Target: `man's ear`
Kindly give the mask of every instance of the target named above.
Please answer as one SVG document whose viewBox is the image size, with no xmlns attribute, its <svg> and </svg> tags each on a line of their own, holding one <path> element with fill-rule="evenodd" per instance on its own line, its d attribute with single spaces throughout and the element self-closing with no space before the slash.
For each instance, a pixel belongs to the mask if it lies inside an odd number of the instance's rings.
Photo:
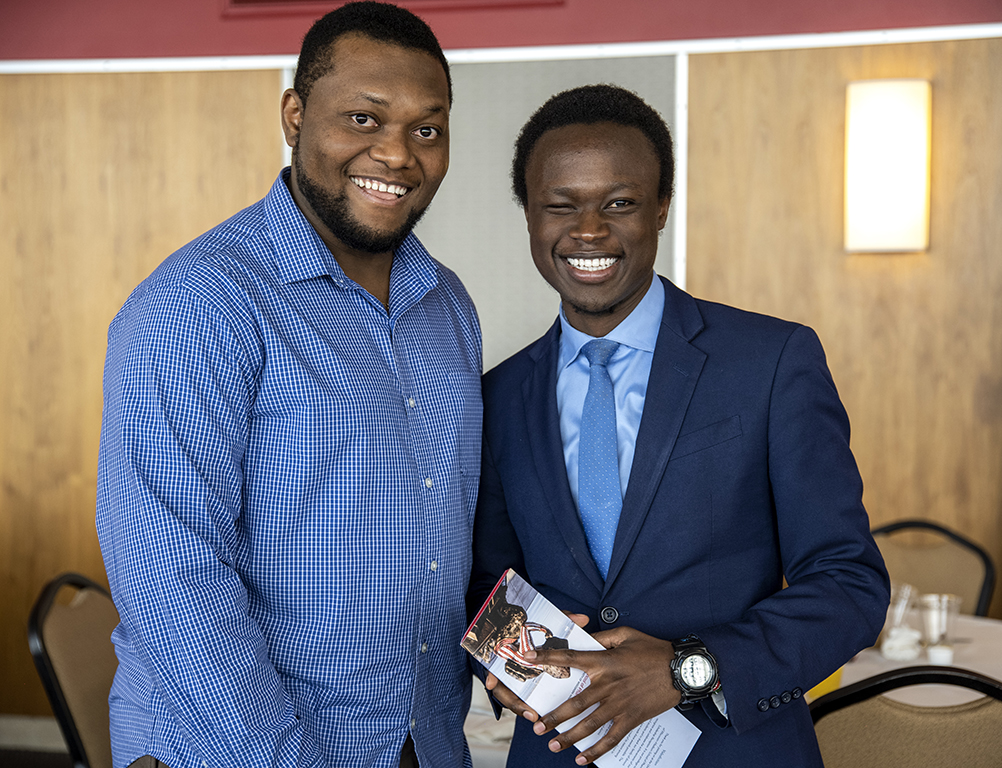
<svg viewBox="0 0 1002 768">
<path fill-rule="evenodd" d="M 659 201 L 658 218 L 658 231 L 662 230 L 666 224 L 668 214 L 671 200 L 671 196 L 670 195 Z"/>
<path fill-rule="evenodd" d="M 301 97 L 295 90 L 290 88 L 283 93 L 281 101 L 281 123 L 286 142 L 292 148 L 296 147 L 302 126 L 304 107 Z"/>
</svg>

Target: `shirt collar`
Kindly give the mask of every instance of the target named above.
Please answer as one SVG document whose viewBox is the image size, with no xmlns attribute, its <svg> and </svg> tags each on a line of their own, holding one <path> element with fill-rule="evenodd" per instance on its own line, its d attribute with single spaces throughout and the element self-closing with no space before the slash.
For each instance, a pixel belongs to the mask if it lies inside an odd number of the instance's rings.
<svg viewBox="0 0 1002 768">
<path fill-rule="evenodd" d="M 321 276 L 329 275 L 335 284 L 345 289 L 361 288 L 346 276 L 326 245 L 295 203 L 288 186 L 290 167 L 282 170 L 265 199 L 266 218 L 276 251 L 276 268 L 283 283 L 287 284 Z M 391 277 L 390 303 L 392 307 L 399 302 L 412 303 L 437 285 L 439 265 L 430 255 L 414 234 L 410 233 L 401 246 L 395 251 Z"/>
<path fill-rule="evenodd" d="M 655 349 L 662 319 L 665 302 L 664 285 L 655 273 L 651 284 L 640 303 L 634 309 L 620 324 L 604 337 L 617 342 L 621 345 L 642 351 L 653 353 Z M 595 338 L 576 329 L 569 323 L 561 303 L 559 315 L 561 330 L 558 371 L 562 370 L 576 359 L 584 345 Z"/>
</svg>

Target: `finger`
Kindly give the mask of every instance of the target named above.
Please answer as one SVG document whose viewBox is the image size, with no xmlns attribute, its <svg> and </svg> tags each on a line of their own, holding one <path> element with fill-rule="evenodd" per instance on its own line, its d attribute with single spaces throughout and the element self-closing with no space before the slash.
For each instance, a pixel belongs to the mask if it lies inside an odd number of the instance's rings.
<svg viewBox="0 0 1002 768">
<path fill-rule="evenodd" d="M 599 707 L 586 715 L 571 728 L 559 734 L 553 733 L 547 747 L 554 752 L 562 751 L 589 737 L 595 739 L 595 733 L 608 723 L 608 717 L 603 714 L 603 708 Z M 614 737 L 611 744 L 607 744 L 598 754 L 602 754 L 613 747 L 619 740 Z M 589 749 L 597 748 L 601 740 Z"/>
<path fill-rule="evenodd" d="M 575 762 L 579 765 L 586 765 L 601 757 L 616 747 L 629 732 L 627 728 L 621 727 L 614 721 L 612 726 L 609 730 L 598 742 L 582 752 L 575 758 Z"/>
<path fill-rule="evenodd" d="M 586 627 L 589 622 L 589 617 L 583 614 L 569 613 L 567 615 L 577 626 L 582 628 Z"/>
<path fill-rule="evenodd" d="M 560 724 L 582 716 L 587 710 L 597 703 L 598 699 L 589 687 L 577 695 L 572 697 L 550 712 L 540 717 L 532 729 L 538 735 L 544 734 L 554 729 Z"/>
<path fill-rule="evenodd" d="M 627 628 L 618 628 L 614 629 L 598 632 L 591 636 L 607 649 L 615 648 L 625 643 L 629 638 L 629 632 Z"/>
<path fill-rule="evenodd" d="M 518 716 L 524 717 L 531 722 L 536 722 L 539 717 L 537 713 L 496 678 L 493 674 L 489 673 L 485 682 L 485 686 L 499 703 Z"/>
<path fill-rule="evenodd" d="M 589 663 L 596 661 L 595 656 L 601 652 L 591 651 L 576 651 L 568 649 L 540 649 L 538 650 L 525 652 L 523 657 L 536 664 L 571 667 L 587 671 Z"/>
</svg>

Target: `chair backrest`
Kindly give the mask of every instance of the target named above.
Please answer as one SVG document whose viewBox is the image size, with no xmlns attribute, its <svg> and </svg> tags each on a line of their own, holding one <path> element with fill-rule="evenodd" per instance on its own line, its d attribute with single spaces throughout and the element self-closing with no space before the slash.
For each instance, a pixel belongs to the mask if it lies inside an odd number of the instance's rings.
<svg viewBox="0 0 1002 768">
<path fill-rule="evenodd" d="M 108 697 L 117 666 L 117 659 L 110 637 L 120 619 L 107 591 L 82 575 L 69 573 L 58 577 L 46 585 L 35 604 L 28 622 L 29 646 L 39 675 L 76 767 L 81 768 L 112 768 L 109 726 Z"/>
<path fill-rule="evenodd" d="M 951 593 L 962 597 L 961 612 L 983 616 L 987 615 L 995 582 L 995 567 L 990 557 L 981 547 L 952 530 L 926 520 L 903 520 L 873 529 L 872 533 L 883 557 L 892 581 L 911 584 L 921 593 Z"/>
<path fill-rule="evenodd" d="M 864 765 L 885 768 L 941 768 L 945 766 L 962 766 L 966 768 L 997 767 L 1002 761 L 1002 683 L 977 673 L 956 668 L 923 666 L 900 669 L 864 680 L 817 699 L 810 707 L 825 768 L 859 768 Z M 939 707 L 916 706 L 897 702 L 879 694 L 903 686 L 928 683 L 960 685 L 984 693 L 983 697 L 965 704 Z"/>
</svg>

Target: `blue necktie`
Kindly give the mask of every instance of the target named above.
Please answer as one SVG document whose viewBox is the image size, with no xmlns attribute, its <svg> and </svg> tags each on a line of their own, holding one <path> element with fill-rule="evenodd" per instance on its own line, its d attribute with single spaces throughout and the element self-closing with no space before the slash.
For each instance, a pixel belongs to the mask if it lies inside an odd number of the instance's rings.
<svg viewBox="0 0 1002 768">
<path fill-rule="evenodd" d="M 581 350 L 590 363 L 589 385 L 582 413 L 578 457 L 578 507 L 591 552 L 604 580 L 607 576 L 615 537 L 622 506 L 622 499 L 619 470 L 615 404 L 612 380 L 605 366 L 620 344 L 604 339 L 589 341 Z"/>
</svg>

